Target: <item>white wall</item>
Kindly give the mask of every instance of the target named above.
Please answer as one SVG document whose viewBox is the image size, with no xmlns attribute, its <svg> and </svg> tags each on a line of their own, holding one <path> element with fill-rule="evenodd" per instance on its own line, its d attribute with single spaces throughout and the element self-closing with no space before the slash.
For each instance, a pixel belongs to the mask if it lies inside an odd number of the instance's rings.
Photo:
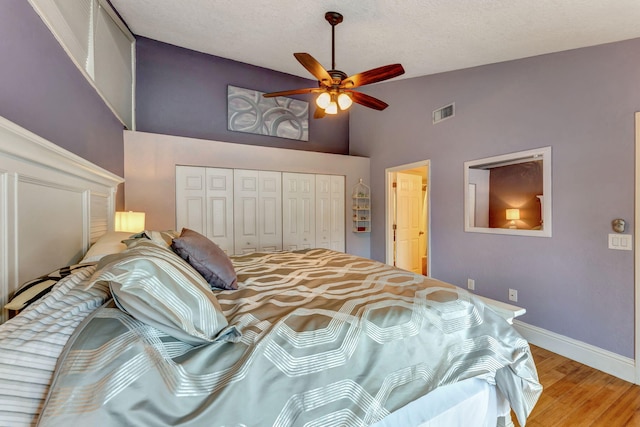
<svg viewBox="0 0 640 427">
<path fill-rule="evenodd" d="M 230 143 L 140 132 L 124 131 L 125 194 L 125 210 L 146 211 L 146 228 L 154 230 L 174 229 L 176 225 L 175 188 L 175 165 L 203 166 L 343 175 L 346 177 L 346 196 L 348 200 L 351 196 L 351 190 L 361 177 L 365 183 L 369 182 L 370 167 L 368 158 L 333 154 Z M 370 258 L 370 233 L 351 233 L 351 215 L 347 213 L 345 217 L 346 243 L 346 252 Z M 351 207 L 350 201 L 346 200 L 346 206 Z"/>
</svg>

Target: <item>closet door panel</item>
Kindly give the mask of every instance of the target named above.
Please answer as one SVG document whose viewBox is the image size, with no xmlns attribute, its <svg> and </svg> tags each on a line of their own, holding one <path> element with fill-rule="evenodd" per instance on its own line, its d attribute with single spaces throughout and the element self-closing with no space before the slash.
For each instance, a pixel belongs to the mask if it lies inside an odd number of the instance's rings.
<svg viewBox="0 0 640 427">
<path fill-rule="evenodd" d="M 293 173 L 284 172 L 282 175 L 283 183 L 283 248 L 286 250 L 306 249 L 315 247 L 315 175 L 311 174 Z"/>
<path fill-rule="evenodd" d="M 247 197 L 241 197 L 240 202 L 242 206 L 240 213 L 241 220 L 240 224 L 242 231 L 241 235 L 245 237 L 256 238 L 258 237 L 257 210 L 257 201 L 255 198 Z"/>
<path fill-rule="evenodd" d="M 206 201 L 205 168 L 198 167 L 176 166 L 176 230 L 180 231 L 183 228 L 188 228 L 202 234 L 206 234 Z"/>
<path fill-rule="evenodd" d="M 345 250 L 345 180 L 344 176 L 330 176 L 331 192 L 331 215 L 331 219 L 330 223 L 331 231 L 330 235 L 331 241 L 331 249 L 342 252 L 346 251 Z"/>
<path fill-rule="evenodd" d="M 259 183 L 259 207 L 258 212 L 259 224 L 259 250 L 264 251 L 271 251 L 282 250 L 282 172 L 258 171 Z"/>
<path fill-rule="evenodd" d="M 301 200 L 301 206 L 299 218 L 301 228 L 302 240 L 301 244 L 303 249 L 307 249 L 315 247 L 315 211 L 314 213 L 315 200 L 310 197 L 306 197 Z"/>
<path fill-rule="evenodd" d="M 258 171 L 242 170 L 235 169 L 234 172 L 234 232 L 235 254 L 244 254 L 258 251 L 259 247 L 258 212 L 260 203 L 259 198 L 258 175 Z"/>
<path fill-rule="evenodd" d="M 176 229 L 179 231 L 184 227 L 198 232 L 204 235 L 206 227 L 204 213 L 205 211 L 204 198 L 187 197 L 183 203 L 183 208 L 186 212 L 181 226 Z"/>
<path fill-rule="evenodd" d="M 316 247 L 330 249 L 331 247 L 331 210 L 330 206 L 331 202 L 331 177 L 328 175 L 316 175 L 316 213 L 315 218 L 316 240 Z"/>
<path fill-rule="evenodd" d="M 206 168 L 207 196 L 207 207 L 206 211 L 207 219 L 207 231 L 205 235 L 219 246 L 226 254 L 234 254 L 233 203 L 234 196 L 233 179 L 233 169 L 211 168 Z"/>
<path fill-rule="evenodd" d="M 291 251 L 299 249 L 298 244 L 298 224 L 296 219 L 298 215 L 297 210 L 297 201 L 298 183 L 295 174 L 289 173 L 282 173 L 283 187 L 283 215 L 282 219 L 283 227 L 283 249 Z"/>
<path fill-rule="evenodd" d="M 301 237 L 300 244 L 303 249 L 308 249 L 316 246 L 315 241 L 315 175 L 311 174 L 300 174 L 299 179 L 299 184 L 300 192 L 298 200 L 298 226 L 301 232 Z"/>
<path fill-rule="evenodd" d="M 209 203 L 208 216 L 210 216 L 211 234 L 212 238 L 220 242 L 221 239 L 230 237 L 227 231 L 228 216 L 227 213 L 227 201 L 225 198 L 209 197 L 208 199 Z"/>
</svg>

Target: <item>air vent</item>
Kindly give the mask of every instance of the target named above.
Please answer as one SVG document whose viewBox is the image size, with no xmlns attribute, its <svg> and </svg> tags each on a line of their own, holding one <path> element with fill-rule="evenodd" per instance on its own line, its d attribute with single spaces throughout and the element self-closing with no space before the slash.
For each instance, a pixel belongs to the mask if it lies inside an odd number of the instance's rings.
<svg viewBox="0 0 640 427">
<path fill-rule="evenodd" d="M 433 111 L 432 116 L 433 120 L 433 124 L 438 123 L 455 115 L 455 103 L 453 103 L 439 109 Z"/>
</svg>

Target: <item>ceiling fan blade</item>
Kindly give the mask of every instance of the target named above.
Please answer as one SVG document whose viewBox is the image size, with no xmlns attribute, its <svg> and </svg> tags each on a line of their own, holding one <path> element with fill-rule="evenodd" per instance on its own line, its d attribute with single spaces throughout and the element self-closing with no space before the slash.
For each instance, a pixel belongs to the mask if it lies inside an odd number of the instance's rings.
<svg viewBox="0 0 640 427">
<path fill-rule="evenodd" d="M 277 92 L 275 92 L 263 94 L 263 97 L 269 98 L 270 97 L 286 96 L 291 95 L 303 94 L 322 91 L 322 89 L 316 88 L 305 88 L 301 89 L 296 89 Z"/>
<path fill-rule="evenodd" d="M 327 86 L 331 86 L 332 82 L 331 76 L 323 66 L 314 58 L 310 54 L 306 53 L 294 53 L 294 55 L 299 62 L 315 77 L 316 77 L 320 84 Z"/>
<path fill-rule="evenodd" d="M 386 80 L 402 75 L 405 71 L 401 64 L 392 64 L 373 69 L 360 73 L 348 77 L 342 81 L 340 86 L 343 88 L 353 88 Z"/>
<path fill-rule="evenodd" d="M 388 104 L 376 98 L 366 94 L 356 91 L 346 90 L 350 95 L 353 101 L 361 105 L 378 110 L 383 110 L 388 107 Z"/>
<path fill-rule="evenodd" d="M 326 114 L 324 109 L 320 109 L 322 108 L 316 106 L 314 113 L 314 119 L 319 119 L 325 117 Z"/>
</svg>

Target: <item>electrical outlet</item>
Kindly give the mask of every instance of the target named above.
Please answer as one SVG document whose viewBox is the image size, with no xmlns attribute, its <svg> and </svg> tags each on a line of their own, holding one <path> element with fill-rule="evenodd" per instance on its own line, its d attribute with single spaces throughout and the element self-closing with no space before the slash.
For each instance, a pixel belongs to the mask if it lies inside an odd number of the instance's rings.
<svg viewBox="0 0 640 427">
<path fill-rule="evenodd" d="M 509 289 L 509 300 L 515 302 L 519 301 L 518 300 L 518 291 L 514 289 Z"/>
<path fill-rule="evenodd" d="M 470 278 L 468 278 L 468 289 L 471 290 L 475 290 L 475 280 Z"/>
</svg>

